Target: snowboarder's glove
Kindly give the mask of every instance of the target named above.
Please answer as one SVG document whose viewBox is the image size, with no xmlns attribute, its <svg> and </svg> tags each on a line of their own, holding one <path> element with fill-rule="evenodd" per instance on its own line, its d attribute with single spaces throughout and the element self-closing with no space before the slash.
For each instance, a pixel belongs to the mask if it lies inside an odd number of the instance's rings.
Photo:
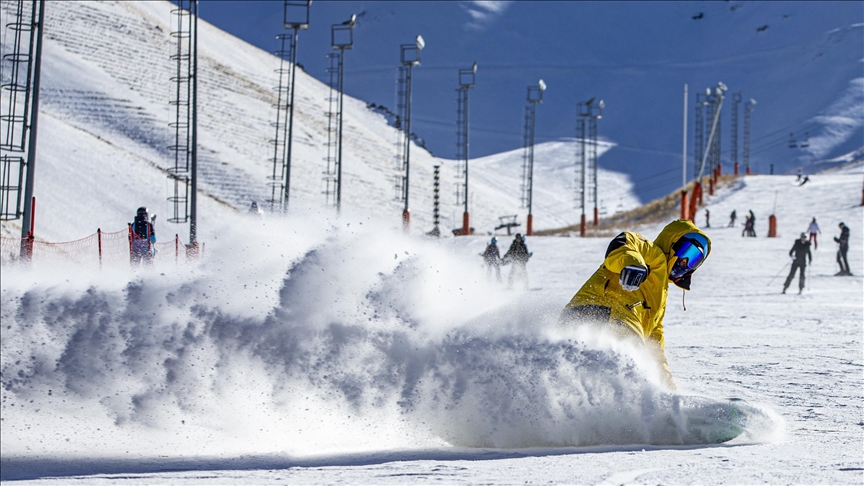
<svg viewBox="0 0 864 486">
<path fill-rule="evenodd" d="M 619 281 L 620 284 L 623 289 L 629 291 L 636 291 L 647 276 L 647 268 L 640 266 L 627 266 L 621 271 Z"/>
</svg>

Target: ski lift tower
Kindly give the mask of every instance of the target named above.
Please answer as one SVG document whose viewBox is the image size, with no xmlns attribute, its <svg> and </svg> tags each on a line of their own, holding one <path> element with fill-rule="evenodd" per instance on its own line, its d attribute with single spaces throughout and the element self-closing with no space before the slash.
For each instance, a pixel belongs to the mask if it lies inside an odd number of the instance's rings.
<svg viewBox="0 0 864 486">
<path fill-rule="evenodd" d="M 341 212 L 342 164 L 342 141 L 344 85 L 344 51 L 353 49 L 353 29 L 356 24 L 356 14 L 352 14 L 349 20 L 342 23 L 331 25 L 331 49 L 340 51 L 331 55 L 331 61 L 335 59 L 337 64 L 335 76 L 336 86 L 332 83 L 334 77 L 331 76 L 331 94 L 334 88 L 338 89 L 338 98 L 335 99 L 336 103 L 335 111 L 333 111 L 332 102 L 335 98 L 331 95 L 331 110 L 329 114 L 330 127 L 328 129 L 328 134 L 333 134 L 331 129 L 335 128 L 335 166 L 336 202 L 337 212 Z"/>
<path fill-rule="evenodd" d="M 460 69 L 458 73 L 459 88 L 457 90 L 457 129 L 456 156 L 463 178 L 461 194 L 464 205 L 462 235 L 470 235 L 469 189 L 468 183 L 469 179 L 469 90 L 474 88 L 477 66 L 475 61 L 472 68 Z"/>
<path fill-rule="evenodd" d="M 403 167 L 405 171 L 402 190 L 402 198 L 404 202 L 404 207 L 402 216 L 403 230 L 407 233 L 410 228 L 410 216 L 409 201 L 411 122 L 412 94 L 412 67 L 421 64 L 421 53 L 426 44 L 421 35 L 417 35 L 413 44 L 400 44 L 400 63 L 402 68 L 399 73 L 403 76 L 400 84 L 404 87 L 403 92 L 403 97 L 404 114 L 402 122 L 402 141 Z"/>
<path fill-rule="evenodd" d="M 198 0 L 178 0 L 177 5 L 171 12 L 174 24 L 171 37 L 176 39 L 176 49 L 169 59 L 175 63 L 175 70 L 171 80 L 175 92 L 173 99 L 169 102 L 175 109 L 175 119 L 169 125 L 174 131 L 174 143 L 167 148 L 174 153 L 174 164 L 168 169 L 169 177 L 173 183 L 173 195 L 167 199 L 173 204 L 173 215 L 168 218 L 168 222 L 180 224 L 189 222 L 190 228 L 189 245 L 191 249 L 197 248 L 197 86 L 197 34 Z"/>
<path fill-rule="evenodd" d="M 25 12 L 25 0 L 19 0 L 8 7 L 3 38 L 7 40 L 3 47 L 12 48 L 2 54 L 0 71 L 4 71 L 0 88 L 2 99 L 2 112 L 0 116 L 0 164 L 2 171 L 0 182 L 0 221 L 16 220 L 23 216 L 21 231 L 22 242 L 20 252 L 22 259 L 29 259 L 34 228 L 34 193 L 41 68 L 41 61 L 45 0 L 31 0 L 31 12 Z M 24 199 L 22 208 L 22 181 Z"/>
<path fill-rule="evenodd" d="M 739 173 L 738 146 L 738 106 L 742 101 L 743 98 L 741 90 L 733 94 L 732 102 L 731 115 L 731 151 L 733 166 L 733 172 L 736 177 Z"/>
<path fill-rule="evenodd" d="M 580 164 L 580 205 L 581 209 L 580 236 L 585 237 L 587 233 L 587 221 L 586 216 L 587 200 L 589 189 L 593 189 L 594 205 L 594 226 L 598 225 L 597 192 L 597 120 L 602 118 L 602 110 L 605 104 L 602 100 L 595 104 L 596 98 L 592 98 L 586 102 L 577 102 L 578 125 L 577 129 L 580 140 L 579 158 Z M 588 186 L 593 183 L 593 187 Z M 589 172 L 593 171 L 593 175 Z"/>
<path fill-rule="evenodd" d="M 745 175 L 751 175 L 750 160 L 750 138 L 751 118 L 750 114 L 754 111 L 754 107 L 756 103 L 755 99 L 750 99 L 745 103 L 744 118 L 744 126 L 743 130 L 744 134 L 743 151 L 743 159 L 745 166 Z"/>
<path fill-rule="evenodd" d="M 522 203 L 523 207 L 528 209 L 526 224 L 526 236 L 533 236 L 533 215 L 532 211 L 533 195 L 533 171 L 534 155 L 535 125 L 536 105 L 542 103 L 543 94 L 546 88 L 545 82 L 541 79 L 536 86 L 529 86 L 527 89 L 527 100 L 528 104 L 525 108 L 524 125 L 523 130 Z"/>
<path fill-rule="evenodd" d="M 275 53 L 280 59 L 280 64 L 278 69 L 279 83 L 276 89 L 277 94 L 275 130 L 274 149 L 272 174 L 268 177 L 271 188 L 270 207 L 272 212 L 278 207 L 283 212 L 287 211 L 290 191 L 290 174 L 291 166 L 296 64 L 298 34 L 299 30 L 307 30 L 309 26 L 309 11 L 312 0 L 284 0 L 283 28 L 292 30 L 291 34 L 280 34 L 275 37 L 281 42 L 280 50 Z"/>
</svg>

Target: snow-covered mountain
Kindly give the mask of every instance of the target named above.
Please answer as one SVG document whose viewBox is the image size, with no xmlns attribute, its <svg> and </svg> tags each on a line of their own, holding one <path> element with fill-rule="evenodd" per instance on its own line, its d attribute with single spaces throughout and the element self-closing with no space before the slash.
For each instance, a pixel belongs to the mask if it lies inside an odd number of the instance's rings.
<svg viewBox="0 0 864 486">
<path fill-rule="evenodd" d="M 124 228 L 138 206 L 150 206 L 152 214 L 167 215 L 172 211 L 167 200 L 172 188 L 165 171 L 174 160 L 167 148 L 172 142 L 172 72 L 171 5 L 167 2 L 58 2 L 47 4 L 36 183 L 38 237 L 54 241 L 75 239 L 100 229 L 109 230 Z M 224 207 L 245 211 L 253 200 L 262 203 L 270 194 L 267 177 L 272 170 L 272 148 L 277 58 L 202 21 L 199 42 L 199 191 L 208 197 L 199 200 L 199 226 L 205 235 Z M 398 227 L 403 204 L 395 200 L 395 177 L 401 174 L 393 162 L 397 131 L 363 101 L 345 96 L 343 210 L 354 217 L 386 220 Z M 332 217 L 324 193 L 328 87 L 298 69 L 290 210 Z M 535 159 L 535 229 L 578 222 L 575 160 L 577 149 L 572 141 L 539 145 Z M 521 150 L 472 161 L 471 198 L 472 226 L 483 233 L 492 231 L 501 215 L 519 214 L 524 225 L 525 210 L 520 208 Z M 411 197 L 412 231 L 418 234 L 432 229 L 433 165 L 441 164 L 441 208 L 443 232 L 461 226 L 462 210 L 451 190 L 456 179 L 456 162 L 435 158 L 416 145 L 412 150 Z M 600 179 L 604 201 L 619 210 L 637 205 L 626 176 L 603 170 Z M 188 234 L 183 225 L 160 224 L 162 232 Z"/>
<path fill-rule="evenodd" d="M 519 148 L 526 87 L 543 78 L 549 86 L 537 116 L 537 140 L 550 141 L 575 136 L 577 102 L 596 97 L 607 102 L 599 128 L 600 136 L 616 144 L 601 160 L 601 166 L 631 175 L 642 202 L 668 194 L 680 186 L 680 177 L 673 171 L 681 164 L 683 85 L 689 84 L 689 153 L 692 160 L 695 95 L 722 80 L 731 94 L 742 90 L 744 98 L 758 101 L 752 116 L 751 165 L 757 173 L 784 173 L 864 147 L 864 90 L 861 86 L 864 36 L 864 13 L 857 2 L 792 1 L 660 2 L 465 1 L 453 2 L 417 2 L 343 1 L 312 3 L 309 30 L 301 33 L 299 60 L 311 75 L 324 80 L 331 24 L 339 24 L 356 12 L 355 45 L 346 62 L 346 91 L 355 97 L 392 107 L 399 46 L 422 34 L 427 44 L 414 77 L 414 128 L 436 156 L 450 157 L 453 151 L 457 71 L 478 63 L 476 86 L 471 92 L 472 152 L 480 157 Z M 215 2 L 202 5 L 202 17 L 264 49 L 275 50 L 274 34 L 281 32 L 282 4 L 278 2 Z M 721 147 L 724 166 L 731 168 L 731 95 L 723 106 Z M 798 142 L 808 136 L 808 148 L 788 148 L 790 132 Z M 739 119 L 739 151 L 743 149 L 743 121 Z"/>
</svg>

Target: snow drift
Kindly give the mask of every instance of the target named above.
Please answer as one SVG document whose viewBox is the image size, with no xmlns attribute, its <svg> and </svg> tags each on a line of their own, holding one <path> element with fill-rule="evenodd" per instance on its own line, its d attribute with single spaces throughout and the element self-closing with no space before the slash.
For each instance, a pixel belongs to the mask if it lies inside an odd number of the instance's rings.
<svg viewBox="0 0 864 486">
<path fill-rule="evenodd" d="M 531 295 L 491 291 L 477 262 L 451 252 L 447 242 L 412 239 L 359 220 L 312 228 L 299 220 L 251 219 L 230 221 L 235 229 L 213 243 L 202 260 L 177 273 L 159 267 L 89 273 L 70 268 L 4 269 L 2 360 L 3 455 L 99 456 L 180 454 L 189 456 L 274 452 L 305 455 L 333 452 L 460 446 L 508 448 L 640 444 L 681 444 L 695 442 L 682 431 L 687 418 L 669 405 L 683 399 L 662 387 L 659 373 L 642 349 L 584 329 L 559 329 L 556 323 L 561 304 Z M 782 427 L 770 412 L 759 412 L 763 430 L 748 440 L 767 440 Z"/>
</svg>

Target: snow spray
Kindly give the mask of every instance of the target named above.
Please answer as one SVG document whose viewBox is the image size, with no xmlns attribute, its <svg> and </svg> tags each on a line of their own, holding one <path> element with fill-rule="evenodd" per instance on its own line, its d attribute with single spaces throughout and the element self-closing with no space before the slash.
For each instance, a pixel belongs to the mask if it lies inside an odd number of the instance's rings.
<svg viewBox="0 0 864 486">
<path fill-rule="evenodd" d="M 2 440 L 5 456 L 179 456 L 281 453 L 300 456 L 327 453 L 457 446 L 504 448 L 693 443 L 682 428 L 681 396 L 663 387 L 660 372 L 643 349 L 588 328 L 560 328 L 556 321 L 562 302 L 547 302 L 535 293 L 513 294 L 490 289 L 472 255 L 458 255 L 446 241 L 416 239 L 360 221 L 311 228 L 307 223 L 276 218 L 234 221 L 208 236 L 208 254 L 188 267 L 88 272 L 74 268 L 47 270 L 5 269 L 2 284 Z"/>
</svg>

